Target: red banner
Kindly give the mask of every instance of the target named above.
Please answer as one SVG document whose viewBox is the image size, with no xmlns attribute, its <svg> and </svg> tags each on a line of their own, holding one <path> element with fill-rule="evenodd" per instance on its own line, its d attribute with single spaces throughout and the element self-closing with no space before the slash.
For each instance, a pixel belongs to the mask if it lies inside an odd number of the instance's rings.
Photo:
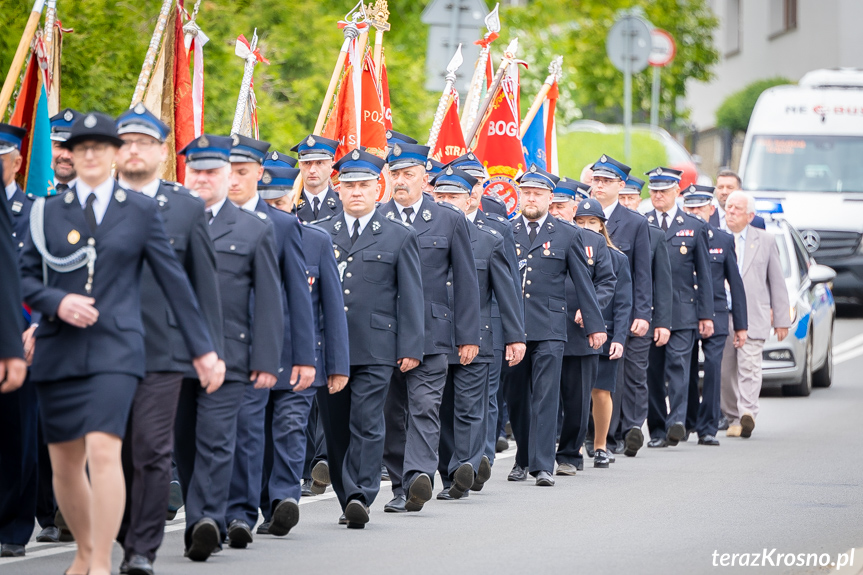
<svg viewBox="0 0 863 575">
<path fill-rule="evenodd" d="M 460 123 L 458 112 L 458 95 L 457 91 L 453 90 L 449 106 L 443 120 L 435 146 L 431 153 L 432 158 L 445 164 L 463 155 L 467 152 L 463 134 Z"/>
</svg>

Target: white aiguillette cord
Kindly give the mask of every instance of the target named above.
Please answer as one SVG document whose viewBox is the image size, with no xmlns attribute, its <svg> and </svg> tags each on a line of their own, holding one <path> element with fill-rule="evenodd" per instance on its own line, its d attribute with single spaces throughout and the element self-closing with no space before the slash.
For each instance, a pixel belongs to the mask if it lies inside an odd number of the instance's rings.
<svg viewBox="0 0 863 575">
<path fill-rule="evenodd" d="M 34 201 L 30 215 L 30 227 L 31 237 L 35 246 L 42 257 L 43 267 L 43 283 L 47 286 L 47 271 L 48 267 L 60 273 L 68 273 L 87 265 L 89 273 L 85 288 L 88 294 L 92 292 L 92 283 L 97 255 L 94 245 L 95 241 L 91 238 L 86 246 L 81 247 L 69 256 L 61 257 L 55 257 L 48 252 L 44 234 L 44 213 L 45 197 L 39 197 Z"/>
</svg>

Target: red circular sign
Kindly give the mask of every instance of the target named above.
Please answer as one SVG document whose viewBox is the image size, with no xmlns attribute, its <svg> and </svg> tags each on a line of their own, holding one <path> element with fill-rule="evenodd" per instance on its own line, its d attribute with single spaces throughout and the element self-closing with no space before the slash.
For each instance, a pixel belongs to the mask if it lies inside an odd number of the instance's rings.
<svg viewBox="0 0 863 575">
<path fill-rule="evenodd" d="M 508 216 L 511 218 L 519 209 L 519 199 L 518 186 L 514 180 L 506 176 L 493 176 L 486 181 L 484 185 L 484 194 L 498 197 L 505 203 Z"/>
<path fill-rule="evenodd" d="M 676 45 L 673 38 L 670 33 L 661 29 L 655 28 L 651 31 L 652 49 L 647 62 L 652 66 L 664 67 L 671 63 L 676 53 Z"/>
</svg>

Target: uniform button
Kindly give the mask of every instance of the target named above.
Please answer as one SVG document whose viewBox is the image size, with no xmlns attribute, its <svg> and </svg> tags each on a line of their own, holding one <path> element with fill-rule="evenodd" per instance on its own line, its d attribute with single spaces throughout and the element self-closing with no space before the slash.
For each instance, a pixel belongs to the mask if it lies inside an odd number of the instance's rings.
<svg viewBox="0 0 863 575">
<path fill-rule="evenodd" d="M 349 262 L 352 262 L 353 261 L 353 257 L 351 256 L 347 258 L 348 263 Z"/>
<path fill-rule="evenodd" d="M 451 286 L 451 282 L 447 281 L 449 282 L 446 282 L 447 287 L 448 286 Z"/>
<path fill-rule="evenodd" d="M 172 238 L 169 241 L 171 242 L 169 243 L 173 245 L 174 243 L 174 238 Z"/>
<path fill-rule="evenodd" d="M 487 325 L 484 327 L 487 329 L 489 329 L 489 326 Z"/>
<path fill-rule="evenodd" d="M 344 306 L 344 311 L 347 312 L 348 310 L 348 306 Z"/>
<path fill-rule="evenodd" d="M 532 255 L 528 255 L 528 259 L 532 259 Z"/>
<path fill-rule="evenodd" d="M 393 324 L 388 324 L 388 328 L 389 326 L 391 329 L 392 325 Z"/>
<path fill-rule="evenodd" d="M 698 289 L 698 285 L 696 285 L 698 284 L 694 285 L 694 289 L 696 290 Z"/>
<path fill-rule="evenodd" d="M 350 290 L 349 289 L 345 289 L 344 292 L 345 295 L 349 295 L 350 294 Z"/>
<path fill-rule="evenodd" d="M 346 275 L 346 277 L 351 278 L 349 277 L 353 277 L 352 276 L 351 272 L 347 272 Z"/>
<path fill-rule="evenodd" d="M 229 249 L 232 251 L 235 251 L 236 248 L 235 245 L 231 245 Z"/>
<path fill-rule="evenodd" d="M 317 342 L 318 347 L 319 346 L 322 345 L 322 342 L 318 341 L 320 342 Z"/>
<path fill-rule="evenodd" d="M 284 370 L 285 369 L 280 367 L 278 370 L 278 373 L 282 373 Z"/>
<path fill-rule="evenodd" d="M 240 339 L 245 339 L 245 335 L 246 334 L 242 333 L 239 335 Z"/>
<path fill-rule="evenodd" d="M 23 248 L 24 244 L 23 242 L 19 242 L 19 243 L 18 247 L 21 248 Z"/>
<path fill-rule="evenodd" d="M 532 267 L 528 267 L 527 270 L 528 271 L 532 271 Z"/>
<path fill-rule="evenodd" d="M 528 285 L 532 284 L 531 283 L 531 280 L 527 280 L 526 283 Z"/>
<path fill-rule="evenodd" d="M 381 255 L 379 253 L 377 256 L 378 261 L 379 260 L 381 259 Z"/>
<path fill-rule="evenodd" d="M 530 294 L 528 293 L 526 294 L 525 295 L 526 298 L 530 298 Z"/>
</svg>

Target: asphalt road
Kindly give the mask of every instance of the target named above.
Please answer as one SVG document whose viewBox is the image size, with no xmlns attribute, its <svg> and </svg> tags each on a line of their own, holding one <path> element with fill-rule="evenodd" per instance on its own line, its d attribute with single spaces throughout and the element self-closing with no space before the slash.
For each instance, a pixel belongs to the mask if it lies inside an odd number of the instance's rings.
<svg viewBox="0 0 863 575">
<path fill-rule="evenodd" d="M 691 440 L 672 449 L 642 450 L 634 460 L 620 456 L 610 469 L 587 468 L 574 477 L 558 477 L 555 488 L 538 488 L 531 483 L 506 482 L 515 449 L 502 454 L 485 489 L 459 502 L 430 502 L 421 513 L 394 515 L 381 511 L 390 494 L 386 483 L 372 508 L 371 521 L 364 531 L 348 530 L 336 524 L 340 511 L 332 492 L 302 500 L 300 524 L 286 537 L 259 536 L 247 550 L 226 549 L 201 565 L 183 558 L 181 519 L 170 523 L 155 567 L 158 574 L 369 573 L 481 573 L 552 572 L 668 574 L 733 573 L 829 573 L 830 566 L 776 567 L 720 567 L 721 554 L 776 552 L 768 557 L 775 562 L 777 553 L 828 553 L 832 562 L 839 554 L 863 546 L 863 385 L 863 343 L 858 357 L 845 353 L 836 367 L 833 387 L 815 390 L 809 398 L 765 397 L 752 439 L 720 438 L 720 448 L 698 446 Z M 62 573 L 71 560 L 74 545 L 31 544 L 24 559 L 0 559 L 1 574 Z M 847 318 L 837 321 L 835 339 L 837 345 L 863 333 L 863 319 Z M 863 566 L 863 549 L 857 549 L 854 566 L 838 572 L 856 574 Z M 122 556 L 116 546 L 115 571 Z"/>
</svg>

